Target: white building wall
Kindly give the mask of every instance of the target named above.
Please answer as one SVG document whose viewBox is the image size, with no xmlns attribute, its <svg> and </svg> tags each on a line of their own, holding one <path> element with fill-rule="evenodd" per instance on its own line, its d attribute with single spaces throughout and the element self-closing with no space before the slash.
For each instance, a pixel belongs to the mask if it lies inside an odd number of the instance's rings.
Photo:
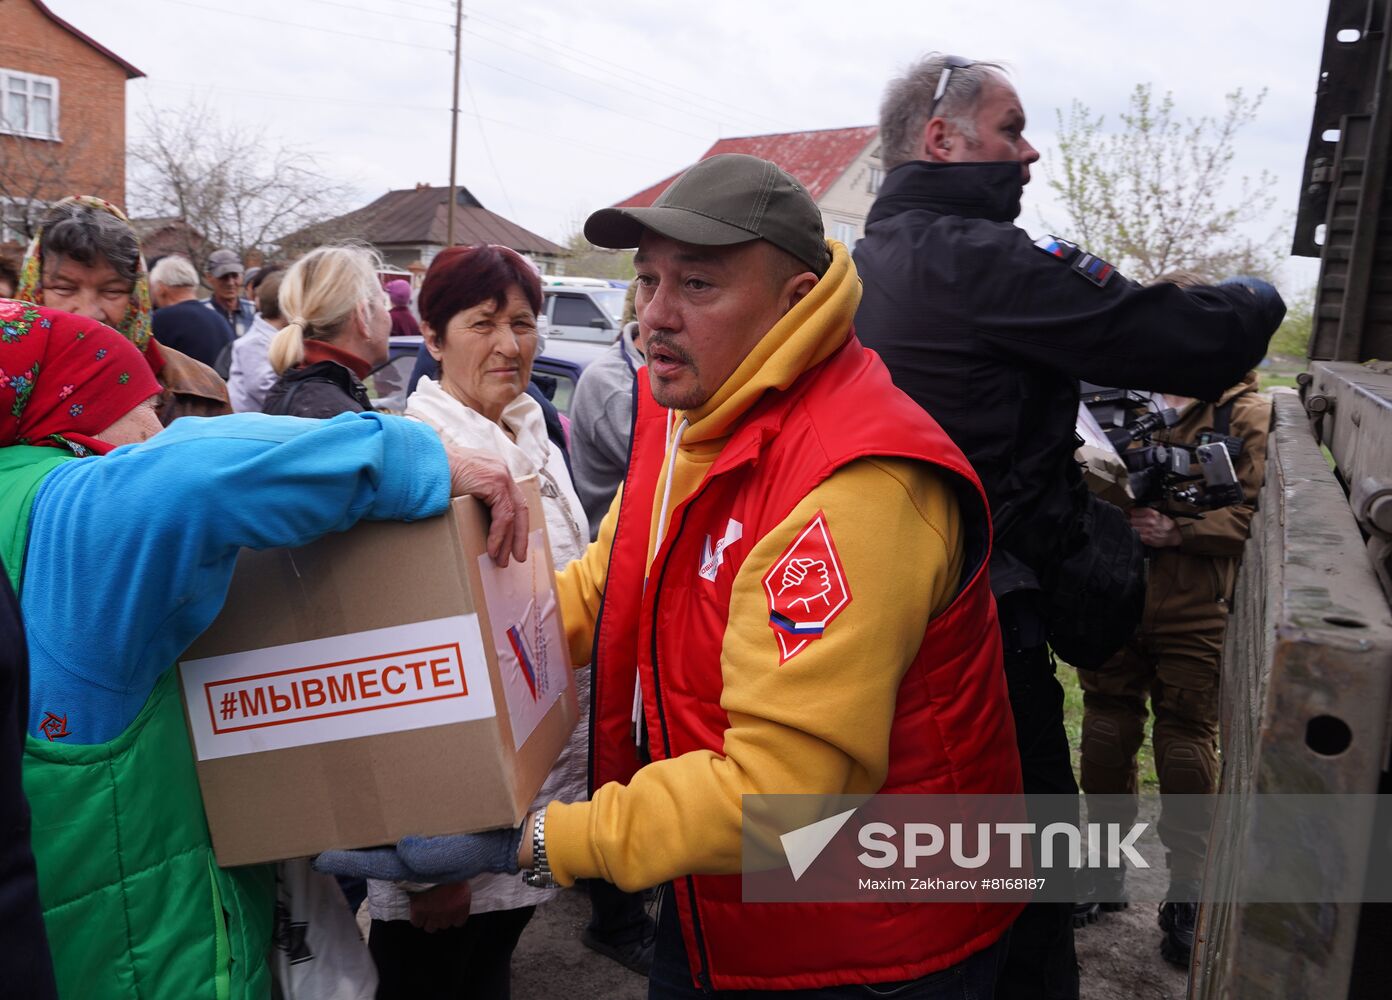
<svg viewBox="0 0 1392 1000">
<path fill-rule="evenodd" d="M 874 200 L 883 177 L 882 163 L 879 154 L 880 140 L 874 138 L 819 201 L 827 237 L 842 241 L 853 248 L 854 242 L 864 235 L 866 217 Z"/>
</svg>

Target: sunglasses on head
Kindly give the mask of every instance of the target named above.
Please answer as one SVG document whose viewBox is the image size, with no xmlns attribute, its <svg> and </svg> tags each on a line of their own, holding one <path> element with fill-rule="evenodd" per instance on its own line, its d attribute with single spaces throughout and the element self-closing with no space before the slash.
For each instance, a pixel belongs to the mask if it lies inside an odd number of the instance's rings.
<svg viewBox="0 0 1392 1000">
<path fill-rule="evenodd" d="M 948 86 L 954 70 L 968 68 L 975 65 L 974 61 L 959 56 L 949 55 L 944 58 L 944 67 L 940 74 L 935 91 L 928 118 L 930 121 L 934 116 Z"/>
</svg>

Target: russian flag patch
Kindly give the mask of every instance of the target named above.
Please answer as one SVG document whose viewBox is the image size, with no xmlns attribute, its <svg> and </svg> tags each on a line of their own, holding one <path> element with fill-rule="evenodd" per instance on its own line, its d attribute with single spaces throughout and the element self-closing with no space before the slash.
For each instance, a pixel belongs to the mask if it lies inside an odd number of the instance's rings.
<svg viewBox="0 0 1392 1000">
<path fill-rule="evenodd" d="M 1115 273 L 1115 268 L 1109 262 L 1083 251 L 1072 265 L 1073 270 L 1091 282 L 1099 287 L 1104 287 Z"/>
<path fill-rule="evenodd" d="M 1035 241 L 1034 246 L 1042 251 L 1067 263 L 1078 251 L 1076 245 L 1052 235 L 1047 235 Z"/>
<path fill-rule="evenodd" d="M 1115 273 L 1115 267 L 1110 263 L 1080 248 L 1076 244 L 1052 235 L 1047 235 L 1035 241 L 1033 245 L 1040 250 L 1070 266 L 1072 270 L 1099 287 L 1105 287 Z"/>
</svg>

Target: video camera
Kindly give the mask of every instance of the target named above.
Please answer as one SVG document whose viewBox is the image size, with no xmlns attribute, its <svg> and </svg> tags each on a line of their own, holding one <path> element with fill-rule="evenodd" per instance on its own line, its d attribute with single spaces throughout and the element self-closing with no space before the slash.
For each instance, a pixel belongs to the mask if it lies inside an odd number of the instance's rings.
<svg viewBox="0 0 1392 1000">
<path fill-rule="evenodd" d="M 1166 505 L 1171 514 L 1178 513 L 1173 506 L 1188 507 L 1192 517 L 1202 517 L 1199 511 L 1216 509 L 1243 502 L 1244 496 L 1233 462 L 1242 454 L 1242 439 L 1205 431 L 1194 444 L 1156 443 L 1154 435 L 1180 422 L 1181 414 L 1173 408 L 1153 410 L 1147 397 L 1129 390 L 1103 388 L 1083 384 L 1082 401 L 1125 464 L 1132 496 L 1138 506 Z"/>
</svg>

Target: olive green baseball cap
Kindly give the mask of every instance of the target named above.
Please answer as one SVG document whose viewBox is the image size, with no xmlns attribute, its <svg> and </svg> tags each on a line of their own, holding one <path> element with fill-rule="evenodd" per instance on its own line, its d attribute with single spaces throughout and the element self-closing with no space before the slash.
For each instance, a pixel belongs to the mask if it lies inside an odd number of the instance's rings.
<svg viewBox="0 0 1392 1000">
<path fill-rule="evenodd" d="M 595 246 L 617 249 L 636 248 L 645 229 L 674 240 L 698 246 L 728 246 L 763 239 L 795 256 L 820 277 L 831 264 L 820 211 L 802 184 L 772 162 L 744 154 L 721 154 L 701 161 L 680 175 L 648 208 L 604 208 L 591 214 L 584 225 L 584 236 Z"/>
</svg>

